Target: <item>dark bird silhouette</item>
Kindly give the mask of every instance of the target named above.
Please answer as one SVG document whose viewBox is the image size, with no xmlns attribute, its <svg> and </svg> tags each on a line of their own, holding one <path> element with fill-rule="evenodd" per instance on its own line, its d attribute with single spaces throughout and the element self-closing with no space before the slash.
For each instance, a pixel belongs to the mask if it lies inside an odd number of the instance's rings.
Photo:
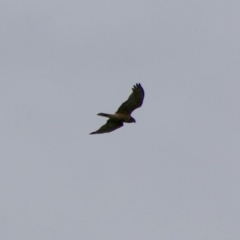
<svg viewBox="0 0 240 240">
<path fill-rule="evenodd" d="M 128 99 L 120 106 L 115 114 L 111 114 L 101 113 L 97 114 L 97 115 L 109 118 L 106 123 L 102 126 L 96 131 L 89 134 L 96 134 L 107 133 L 115 130 L 123 126 L 123 122 L 128 123 L 136 122 L 134 118 L 130 114 L 137 108 L 141 107 L 144 97 L 144 91 L 140 83 L 135 85 L 134 85 L 132 89 L 132 92 Z"/>
</svg>

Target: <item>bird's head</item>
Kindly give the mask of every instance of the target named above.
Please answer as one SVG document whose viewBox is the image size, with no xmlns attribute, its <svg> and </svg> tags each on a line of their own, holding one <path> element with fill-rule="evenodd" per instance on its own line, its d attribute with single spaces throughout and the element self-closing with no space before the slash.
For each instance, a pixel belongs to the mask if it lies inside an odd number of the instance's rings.
<svg viewBox="0 0 240 240">
<path fill-rule="evenodd" d="M 136 122 L 136 121 L 132 116 L 130 119 L 130 123 L 134 122 L 135 124 Z"/>
</svg>

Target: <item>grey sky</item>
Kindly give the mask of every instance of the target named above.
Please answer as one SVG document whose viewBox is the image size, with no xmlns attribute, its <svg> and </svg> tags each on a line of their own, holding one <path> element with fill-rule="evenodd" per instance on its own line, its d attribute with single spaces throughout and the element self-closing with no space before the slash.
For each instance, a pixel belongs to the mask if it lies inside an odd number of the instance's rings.
<svg viewBox="0 0 240 240">
<path fill-rule="evenodd" d="M 71 0 L 67 1 L 5 0 L 0 3 L 0 62 L 1 66 L 0 77 L 1 84 L 0 93 L 0 161 L 0 239 L 7 240 L 144 240 L 148 239 L 155 240 L 240 240 L 240 146 L 239 108 L 240 96 L 240 28 L 240 1 L 186 1 L 143 1 Z M 113 113 L 129 95 L 134 84 L 140 82 L 144 88 L 146 95 L 143 106 L 132 114 L 137 124 L 128 124 L 113 133 L 93 136 L 88 134 L 106 122 L 104 118 L 95 115 L 99 112 Z"/>
</svg>

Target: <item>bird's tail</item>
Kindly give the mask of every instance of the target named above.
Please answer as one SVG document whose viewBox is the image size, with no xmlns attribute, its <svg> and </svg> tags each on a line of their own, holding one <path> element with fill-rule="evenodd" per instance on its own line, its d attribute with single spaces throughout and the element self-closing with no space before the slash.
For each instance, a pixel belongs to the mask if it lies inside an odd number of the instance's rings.
<svg viewBox="0 0 240 240">
<path fill-rule="evenodd" d="M 96 115 L 106 117 L 110 118 L 112 115 L 110 114 L 103 113 L 99 113 Z"/>
</svg>

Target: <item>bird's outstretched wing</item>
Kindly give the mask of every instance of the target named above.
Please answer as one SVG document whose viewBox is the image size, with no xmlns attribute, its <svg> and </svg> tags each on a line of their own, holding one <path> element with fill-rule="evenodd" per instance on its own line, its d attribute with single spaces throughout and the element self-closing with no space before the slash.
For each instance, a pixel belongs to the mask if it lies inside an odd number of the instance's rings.
<svg viewBox="0 0 240 240">
<path fill-rule="evenodd" d="M 89 134 L 96 134 L 107 133 L 115 130 L 123 126 L 123 123 L 121 121 L 117 121 L 112 119 L 109 119 L 107 122 L 96 131 Z"/>
<path fill-rule="evenodd" d="M 133 91 L 129 97 L 128 100 L 123 103 L 119 108 L 116 113 L 130 114 L 137 108 L 141 107 L 142 103 L 143 103 L 144 95 L 144 91 L 141 85 L 142 84 L 137 84 L 133 86 L 132 91 Z"/>
</svg>

